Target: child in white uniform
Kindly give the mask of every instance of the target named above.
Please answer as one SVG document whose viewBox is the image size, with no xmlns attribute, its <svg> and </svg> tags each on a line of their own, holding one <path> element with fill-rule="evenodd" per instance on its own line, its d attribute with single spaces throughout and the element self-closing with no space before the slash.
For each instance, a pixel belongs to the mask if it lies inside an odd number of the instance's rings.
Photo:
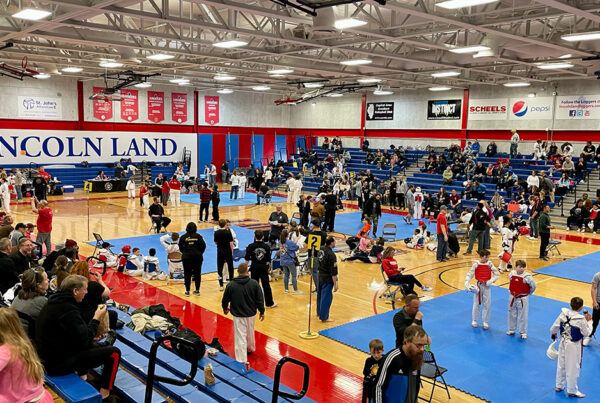
<svg viewBox="0 0 600 403">
<path fill-rule="evenodd" d="M 420 187 L 417 187 L 415 192 L 414 195 L 414 218 L 417 219 L 421 219 L 422 217 L 422 204 L 424 200 L 424 196 L 422 192 Z"/>
<path fill-rule="evenodd" d="M 486 331 L 489 327 L 489 323 L 491 307 L 491 286 L 499 277 L 499 272 L 494 266 L 492 262 L 488 260 L 490 253 L 486 250 L 479 251 L 480 260 L 473 264 L 465 279 L 465 288 L 474 293 L 472 315 L 472 327 L 478 327 L 478 323 L 481 305 L 483 305 L 482 314 L 483 327 Z M 477 280 L 476 285 L 469 284 L 473 276 Z"/>
<path fill-rule="evenodd" d="M 519 233 L 517 229 L 513 226 L 509 220 L 504 220 L 502 230 L 501 228 L 502 240 L 502 250 L 498 256 L 500 258 L 499 271 L 502 272 L 507 271 L 507 267 L 511 259 L 503 259 L 504 254 L 506 253 L 512 257 L 514 250 L 514 244 L 516 240 Z"/>
<path fill-rule="evenodd" d="M 532 294 L 536 288 L 535 282 L 531 274 L 526 271 L 526 262 L 522 260 L 517 260 L 515 264 L 515 270 L 512 270 L 509 275 L 509 290 L 510 294 L 508 312 L 508 328 L 507 335 L 514 335 L 517 327 L 517 321 L 519 326 L 519 332 L 522 339 L 527 339 L 528 319 L 528 296 Z"/>
</svg>

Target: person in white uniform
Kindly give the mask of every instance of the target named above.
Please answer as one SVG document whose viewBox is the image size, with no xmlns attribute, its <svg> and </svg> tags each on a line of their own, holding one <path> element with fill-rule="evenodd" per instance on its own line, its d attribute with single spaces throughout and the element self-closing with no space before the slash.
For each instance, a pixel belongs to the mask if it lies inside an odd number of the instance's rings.
<svg viewBox="0 0 600 403">
<path fill-rule="evenodd" d="M 171 234 L 172 235 L 166 234 L 160 237 L 160 243 L 165 249 L 167 253 L 167 259 L 168 265 L 169 275 L 171 279 L 183 279 L 183 265 L 181 257 L 175 258 L 173 254 L 181 254 L 178 243 L 179 239 L 179 235 L 176 231 Z"/>
<path fill-rule="evenodd" d="M 510 158 L 516 158 L 518 153 L 518 145 L 520 141 L 520 137 L 516 129 L 511 130 L 512 134 L 510 141 Z"/>
<path fill-rule="evenodd" d="M 287 190 L 287 201 L 288 203 L 292 202 L 293 187 L 295 180 L 293 174 L 290 174 L 288 179 L 286 180 Z"/>
<path fill-rule="evenodd" d="M 245 174 L 241 172 L 238 176 L 239 187 L 238 192 L 238 196 L 241 200 L 245 198 L 245 194 L 247 179 Z"/>
<path fill-rule="evenodd" d="M 583 338 L 589 336 L 591 332 L 591 328 L 588 322 L 589 318 L 579 313 L 583 307 L 583 299 L 579 297 L 573 297 L 570 302 L 570 309 L 563 308 L 561 313 L 554 322 L 550 330 L 552 339 L 555 340 L 559 334 L 561 339 L 559 344 L 557 366 L 555 391 L 559 392 L 563 391 L 566 383 L 567 391 L 569 397 L 577 397 L 582 398 L 586 395 L 579 391 L 577 383 L 579 377 L 582 359 L 582 353 L 583 349 L 582 344 Z"/>
<path fill-rule="evenodd" d="M 517 239 L 519 233 L 516 227 L 508 219 L 503 221 L 503 226 L 501 230 L 502 240 L 502 250 L 499 255 L 500 261 L 499 268 L 499 272 L 503 272 L 508 270 L 507 268 L 513 255 L 515 243 Z"/>
<path fill-rule="evenodd" d="M 0 193 L 2 200 L 2 205 L 6 214 L 10 213 L 10 191 L 9 184 L 7 179 L 3 177 L 4 178 L 0 178 Z"/>
<path fill-rule="evenodd" d="M 484 249 L 479 252 L 480 260 L 475 262 L 466 276 L 465 281 L 465 288 L 469 291 L 473 292 L 472 327 L 478 327 L 478 322 L 481 308 L 481 312 L 483 327 L 486 331 L 489 327 L 489 323 L 491 307 L 491 286 L 499 277 L 499 273 L 491 261 L 488 260 L 490 255 L 489 251 Z M 477 280 L 475 285 L 469 283 L 474 276 Z"/>
<path fill-rule="evenodd" d="M 528 321 L 528 305 L 529 295 L 533 294 L 536 288 L 535 282 L 531 274 L 526 271 L 526 262 L 523 260 L 517 260 L 515 264 L 515 269 L 509 273 L 509 290 L 510 294 L 508 312 L 508 328 L 507 335 L 514 335 L 518 324 L 518 330 L 522 339 L 527 339 Z"/>
<path fill-rule="evenodd" d="M 303 183 L 299 176 L 296 176 L 292 184 L 292 197 L 291 202 L 295 204 L 297 204 L 300 199 L 300 196 L 303 185 Z"/>
<path fill-rule="evenodd" d="M 422 205 L 424 200 L 424 196 L 422 192 L 420 187 L 417 187 L 415 192 L 414 195 L 414 218 L 417 219 L 421 219 L 422 217 Z"/>
<path fill-rule="evenodd" d="M 128 192 L 128 199 L 135 199 L 136 196 L 135 195 L 136 188 L 133 176 L 130 176 L 126 185 L 126 189 Z"/>
</svg>

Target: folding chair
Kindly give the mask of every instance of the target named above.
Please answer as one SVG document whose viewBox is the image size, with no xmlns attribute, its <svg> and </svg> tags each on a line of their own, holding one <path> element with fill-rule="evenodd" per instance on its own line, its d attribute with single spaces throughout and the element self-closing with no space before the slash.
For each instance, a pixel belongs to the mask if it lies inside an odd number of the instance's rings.
<svg viewBox="0 0 600 403">
<path fill-rule="evenodd" d="M 299 212 L 294 212 L 291 217 L 290 222 L 295 221 L 299 226 L 300 224 L 301 217 Z"/>
<path fill-rule="evenodd" d="M 382 275 L 384 282 L 385 288 L 383 292 L 379 297 L 391 301 L 392 309 L 395 309 L 395 304 L 397 291 L 398 292 L 399 290 L 403 298 L 407 295 L 404 288 L 404 284 L 400 283 L 391 282 L 387 276 L 383 268 L 383 265 L 380 265 Z"/>
<path fill-rule="evenodd" d="M 443 374 L 447 372 L 446 368 L 438 366 L 432 351 L 424 351 L 423 362 L 421 370 L 421 381 L 433 385 L 429 399 L 419 398 L 429 403 L 431 403 L 436 385 L 439 388 L 445 389 L 447 393 L 448 399 L 450 399 L 449 389 L 445 380 Z M 441 382 L 437 381 L 439 377 Z"/>
<path fill-rule="evenodd" d="M 153 231 L 156 233 L 159 233 L 160 231 L 160 221 L 156 220 L 155 219 L 151 217 L 151 225 L 148 231 L 149 233 Z"/>
<path fill-rule="evenodd" d="M 550 239 L 546 251 L 547 254 L 551 254 L 552 257 L 554 257 L 557 255 L 561 257 L 562 257 L 561 253 L 557 245 L 561 245 L 561 241 Z M 555 254 L 556 251 L 556 255 Z"/>
<path fill-rule="evenodd" d="M 97 249 L 100 249 L 103 243 L 105 242 L 100 234 L 96 233 L 92 233 L 94 238 L 96 241 L 95 248 L 93 254 L 95 257 Z M 109 248 L 115 246 L 113 245 L 109 245 Z"/>
<path fill-rule="evenodd" d="M 459 242 L 466 243 L 468 242 L 469 226 L 469 224 L 463 223 L 462 223 L 457 226 L 455 230 L 453 231 L 457 238 Z"/>
<path fill-rule="evenodd" d="M 386 223 L 383 227 L 382 233 L 382 237 L 385 241 L 386 242 L 396 242 L 397 228 L 395 223 Z"/>
</svg>

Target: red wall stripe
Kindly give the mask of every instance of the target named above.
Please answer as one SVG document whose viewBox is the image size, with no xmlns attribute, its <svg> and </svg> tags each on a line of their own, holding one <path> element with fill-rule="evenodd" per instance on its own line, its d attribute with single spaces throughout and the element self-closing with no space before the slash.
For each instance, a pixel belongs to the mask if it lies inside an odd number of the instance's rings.
<svg viewBox="0 0 600 403">
<path fill-rule="evenodd" d="M 275 145 L 275 134 L 264 134 L 263 137 L 263 161 L 265 158 L 269 160 L 274 159 Z"/>
<path fill-rule="evenodd" d="M 199 133 L 198 129 L 199 127 L 199 100 L 198 91 L 194 91 L 193 93 L 194 101 L 193 99 L 194 105 L 194 113 L 193 132 L 195 133 Z"/>
<path fill-rule="evenodd" d="M 252 135 L 243 134 L 245 135 L 239 135 L 239 153 L 238 155 L 239 161 L 238 165 L 241 167 L 248 167 L 250 164 L 252 156 L 251 157 L 252 143 Z"/>
<path fill-rule="evenodd" d="M 294 135 L 288 134 L 286 138 L 286 157 L 288 157 L 296 152 L 296 136 Z"/>
<path fill-rule="evenodd" d="M 212 143 L 213 149 L 213 162 L 217 168 L 218 173 L 220 173 L 222 164 L 226 159 L 226 135 L 213 135 Z M 218 179 L 220 180 L 220 176 Z"/>
</svg>

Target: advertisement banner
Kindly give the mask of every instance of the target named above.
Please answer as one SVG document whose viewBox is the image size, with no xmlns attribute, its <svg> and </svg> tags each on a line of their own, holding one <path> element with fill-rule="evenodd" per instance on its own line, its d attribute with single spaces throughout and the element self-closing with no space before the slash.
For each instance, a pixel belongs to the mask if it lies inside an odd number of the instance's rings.
<svg viewBox="0 0 600 403">
<path fill-rule="evenodd" d="M 122 89 L 120 92 L 122 97 L 125 98 L 121 102 L 121 119 L 131 122 L 136 120 L 139 118 L 138 97 L 138 91 L 129 89 Z"/>
<path fill-rule="evenodd" d="M 107 120 L 112 119 L 113 115 L 113 105 L 112 101 L 107 101 L 103 99 L 93 99 L 93 114 L 94 118 L 104 121 Z M 101 93 L 104 89 L 104 87 L 93 87 L 93 94 L 95 95 Z"/>
<path fill-rule="evenodd" d="M 531 98 L 525 97 L 523 98 L 512 98 L 509 102 L 509 120 L 535 120 L 552 119 L 553 113 L 553 97 L 547 97 Z"/>
<path fill-rule="evenodd" d="M 154 91 L 147 91 L 148 119 L 152 122 L 156 123 L 160 122 L 164 120 L 164 92 Z"/>
<path fill-rule="evenodd" d="M 19 118 L 50 119 L 58 119 L 62 118 L 62 100 L 59 98 L 32 96 L 18 96 L 18 114 Z"/>
<path fill-rule="evenodd" d="M 187 121 L 187 94 L 183 93 L 171 93 L 172 119 L 173 121 L 179 123 L 183 123 Z"/>
<path fill-rule="evenodd" d="M 579 119 L 596 120 L 600 119 L 600 95 L 576 95 L 574 96 L 558 96 L 556 106 L 557 104 L 556 119 Z"/>
<path fill-rule="evenodd" d="M 461 107 L 462 101 L 457 99 L 453 100 L 429 100 L 428 103 L 427 116 L 427 120 L 459 120 L 461 117 Z"/>
<path fill-rule="evenodd" d="M 205 96 L 205 122 L 211 125 L 216 125 L 219 121 L 219 97 L 215 96 Z"/>
<path fill-rule="evenodd" d="M 502 99 L 469 99 L 469 105 L 468 120 L 507 120 L 508 105 L 508 99 L 504 98 Z"/>
<path fill-rule="evenodd" d="M 367 103 L 366 116 L 366 121 L 381 120 L 393 120 L 394 112 L 394 102 L 384 102 L 382 103 Z"/>
</svg>

